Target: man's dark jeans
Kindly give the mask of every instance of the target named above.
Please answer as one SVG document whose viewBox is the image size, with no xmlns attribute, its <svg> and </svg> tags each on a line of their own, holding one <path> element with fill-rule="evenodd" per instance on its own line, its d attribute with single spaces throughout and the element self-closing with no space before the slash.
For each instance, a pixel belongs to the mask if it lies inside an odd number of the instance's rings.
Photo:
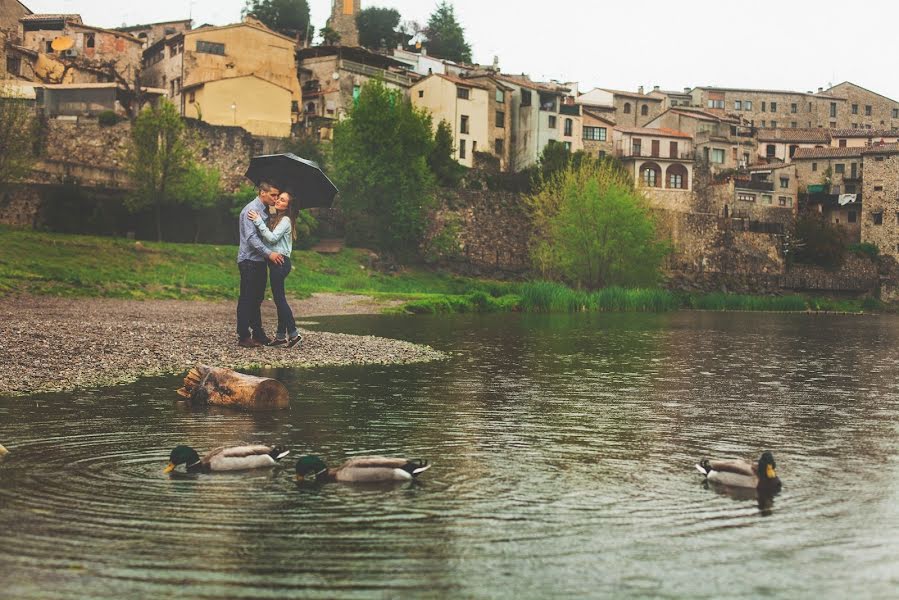
<svg viewBox="0 0 899 600">
<path fill-rule="evenodd" d="M 285 291 L 285 280 L 291 271 L 291 262 L 288 257 L 284 257 L 284 261 L 282 265 L 271 265 L 270 270 L 270 279 L 273 299 L 277 308 L 278 322 L 276 338 L 286 339 L 288 334 L 293 334 L 297 331 L 293 313 L 287 301 Z"/>
<path fill-rule="evenodd" d="M 261 304 L 264 299 L 267 281 L 267 266 L 265 261 L 254 261 L 246 260 L 238 263 L 240 275 L 240 293 L 237 308 L 237 334 L 240 340 L 250 337 L 252 328 L 252 338 L 259 340 L 268 339 L 262 327 Z"/>
</svg>

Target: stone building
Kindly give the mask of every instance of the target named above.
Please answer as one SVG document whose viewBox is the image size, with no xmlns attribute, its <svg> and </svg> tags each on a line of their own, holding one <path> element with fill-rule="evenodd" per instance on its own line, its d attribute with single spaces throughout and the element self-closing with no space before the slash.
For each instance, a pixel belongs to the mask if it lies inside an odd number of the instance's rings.
<svg viewBox="0 0 899 600">
<path fill-rule="evenodd" d="M 659 205 L 664 206 L 671 203 L 671 195 L 680 196 L 675 198 L 678 203 L 689 202 L 690 192 L 693 188 L 693 162 L 694 156 L 691 136 L 683 132 L 662 128 L 625 127 L 618 125 L 613 131 L 614 154 L 634 177 L 635 182 L 646 190 L 648 196 L 655 199 Z"/>
<path fill-rule="evenodd" d="M 490 152 L 488 131 L 489 113 L 489 89 L 475 80 L 463 79 L 449 75 L 433 74 L 415 83 L 410 90 L 412 103 L 417 107 L 426 109 L 432 116 L 434 129 L 438 127 L 441 121 L 449 122 L 452 131 L 455 160 L 466 167 L 474 166 L 474 156 L 477 151 Z"/>
<path fill-rule="evenodd" d="M 646 128 L 664 128 L 684 132 L 692 137 L 696 158 L 705 162 L 715 171 L 744 167 L 750 164 L 756 152 L 756 143 L 753 137 L 751 128 L 745 126 L 740 119 L 732 116 L 692 107 L 679 106 L 665 111 L 647 123 Z"/>
<path fill-rule="evenodd" d="M 733 201 L 729 208 L 730 216 L 745 218 L 753 221 L 768 222 L 778 222 L 785 225 L 789 223 L 798 211 L 798 198 L 799 186 L 796 175 L 796 166 L 791 164 L 754 165 L 747 168 L 744 175 L 734 178 L 734 192 Z"/>
<path fill-rule="evenodd" d="M 361 0 L 333 0 L 331 16 L 326 24 L 340 35 L 340 44 L 347 46 L 359 46 L 359 42 L 358 29 L 356 23 L 356 17 L 361 10 Z"/>
<path fill-rule="evenodd" d="M 582 136 L 583 150 L 593 157 L 600 158 L 614 155 L 613 132 L 616 123 L 602 114 L 600 114 L 584 107 L 582 118 L 583 127 Z"/>
<path fill-rule="evenodd" d="M 486 151 L 494 154 L 500 160 L 500 170 L 505 171 L 510 170 L 513 133 L 512 125 L 513 121 L 512 107 L 517 105 L 519 99 L 513 87 L 503 83 L 491 73 L 486 73 L 468 76 L 464 80 L 476 82 L 487 89 L 488 95 L 488 139 Z"/>
<path fill-rule="evenodd" d="M 864 176 L 862 194 L 864 198 L 864 207 L 861 220 L 861 242 L 876 244 L 881 254 L 899 258 L 899 145 L 885 145 L 863 150 Z"/>
<path fill-rule="evenodd" d="M 673 90 L 661 90 L 659 86 L 654 86 L 652 91 L 647 94 L 649 96 L 657 97 L 663 100 L 662 111 L 675 107 L 688 107 L 692 106 L 692 101 L 691 88 L 685 88 L 681 91 Z"/>
<path fill-rule="evenodd" d="M 850 122 L 849 107 L 846 98 L 825 94 L 820 87 L 818 93 L 776 90 L 747 89 L 700 86 L 692 89 L 693 105 L 712 111 L 722 111 L 735 115 L 759 128 L 848 128 Z"/>
<path fill-rule="evenodd" d="M 603 88 L 596 88 L 577 97 L 576 103 L 586 106 L 596 112 L 596 109 L 613 109 L 615 113 L 614 119 L 617 124 L 623 126 L 640 127 L 644 126 L 663 111 L 664 99 L 659 95 L 644 95 L 642 86 L 637 93 Z"/>
<path fill-rule="evenodd" d="M 247 16 L 243 22 L 219 27 L 208 26 L 169 35 L 144 50 L 142 83 L 147 86 L 166 89 L 171 100 L 180 108 L 181 114 L 215 125 L 241 126 L 256 136 L 288 137 L 303 99 L 297 77 L 295 40 L 268 29 L 256 19 Z"/>
<path fill-rule="evenodd" d="M 13 42 L 17 41 L 20 19 L 34 13 L 22 3 L 17 0 L 0 0 L 0 33 L 5 33 L 5 37 L 7 41 Z M 0 68 L 3 68 L 1 64 Z"/>
<path fill-rule="evenodd" d="M 316 131 L 324 139 L 331 139 L 334 124 L 345 117 L 364 84 L 373 79 L 378 79 L 388 88 L 399 90 L 405 95 L 409 95 L 409 90 L 417 76 L 407 70 L 405 64 L 387 56 L 369 51 L 361 47 L 337 46 L 314 46 L 297 50 L 297 71 L 304 102 L 301 118 L 305 127 Z"/>
<path fill-rule="evenodd" d="M 821 191 L 831 194 L 853 194 L 861 192 L 862 174 L 862 155 L 866 148 L 862 147 L 806 147 L 797 149 L 792 158 L 791 162 L 795 164 L 797 177 L 801 190 L 805 191 L 811 186 L 814 191 L 816 186 L 822 186 Z"/>
<path fill-rule="evenodd" d="M 192 19 L 170 21 L 121 27 L 115 29 L 129 34 L 139 39 L 143 42 L 144 48 L 151 46 L 157 42 L 169 36 L 187 31 L 192 28 Z"/>
<path fill-rule="evenodd" d="M 838 97 L 845 98 L 848 106 L 849 122 L 846 127 L 851 128 L 876 129 L 899 129 L 899 102 L 848 81 L 845 81 L 828 89 L 824 93 Z"/>
<path fill-rule="evenodd" d="M 786 128 L 765 128 L 757 130 L 756 137 L 758 141 L 758 153 L 756 162 L 789 162 L 798 149 L 821 148 L 829 146 L 831 138 L 828 129 L 818 128 L 798 128 L 794 129 Z"/>
</svg>

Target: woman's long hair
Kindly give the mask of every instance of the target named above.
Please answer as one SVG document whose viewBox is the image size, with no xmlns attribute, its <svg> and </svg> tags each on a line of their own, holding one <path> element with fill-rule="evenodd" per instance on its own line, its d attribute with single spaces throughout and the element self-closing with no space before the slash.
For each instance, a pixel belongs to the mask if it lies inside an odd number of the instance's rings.
<svg viewBox="0 0 899 600">
<path fill-rule="evenodd" d="M 289 203 L 287 210 L 283 212 L 279 212 L 269 220 L 268 225 L 269 229 L 273 231 L 281 220 L 284 218 L 290 219 L 292 240 L 296 242 L 297 236 L 296 225 L 295 220 L 296 214 L 294 210 L 294 203 L 293 194 L 286 192 L 281 193 L 288 195 Z"/>
</svg>

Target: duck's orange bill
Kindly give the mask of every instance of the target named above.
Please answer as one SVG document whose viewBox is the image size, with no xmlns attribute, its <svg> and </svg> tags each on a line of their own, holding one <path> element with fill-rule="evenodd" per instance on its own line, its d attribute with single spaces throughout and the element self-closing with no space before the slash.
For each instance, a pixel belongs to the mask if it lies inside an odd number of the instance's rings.
<svg viewBox="0 0 899 600">
<path fill-rule="evenodd" d="M 165 473 L 169 473 L 173 471 L 176 467 L 176 465 L 175 464 L 170 462 L 163 472 Z"/>
<path fill-rule="evenodd" d="M 776 474 L 775 469 L 772 465 L 767 465 L 766 468 L 766 474 L 767 478 L 772 479 L 776 478 Z"/>
</svg>

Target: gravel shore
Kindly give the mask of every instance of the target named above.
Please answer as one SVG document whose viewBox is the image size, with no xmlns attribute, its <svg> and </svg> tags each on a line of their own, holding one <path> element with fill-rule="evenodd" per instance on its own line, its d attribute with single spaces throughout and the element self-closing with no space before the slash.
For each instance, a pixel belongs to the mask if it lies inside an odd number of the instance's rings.
<svg viewBox="0 0 899 600">
<path fill-rule="evenodd" d="M 362 296 L 315 294 L 312 298 L 291 302 L 304 338 L 299 348 L 271 348 L 245 349 L 237 346 L 234 334 L 236 302 L 201 302 L 168 300 L 138 301 L 107 299 L 71 299 L 44 297 L 0 297 L 0 395 L 19 395 L 125 383 L 142 376 L 185 372 L 196 363 L 239 369 L 262 366 L 293 367 L 358 364 L 412 363 L 443 359 L 445 355 L 429 347 L 391 339 L 303 330 L 301 321 L 309 317 L 344 314 L 374 314 L 386 305 Z M 277 319 L 272 303 L 268 301 L 263 305 L 263 317 L 269 335 L 273 335 Z"/>
</svg>

